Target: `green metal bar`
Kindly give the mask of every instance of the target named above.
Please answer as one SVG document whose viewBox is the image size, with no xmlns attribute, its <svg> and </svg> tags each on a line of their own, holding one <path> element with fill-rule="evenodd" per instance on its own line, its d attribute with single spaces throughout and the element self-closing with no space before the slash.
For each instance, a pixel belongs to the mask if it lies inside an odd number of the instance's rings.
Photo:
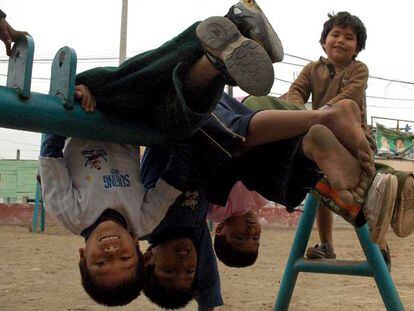
<svg viewBox="0 0 414 311">
<path fill-rule="evenodd" d="M 295 268 L 295 263 L 303 257 L 312 229 L 316 214 L 319 204 L 311 194 L 308 194 L 305 201 L 304 212 L 300 220 L 294 239 L 290 254 L 287 262 L 274 309 L 276 311 L 283 311 L 288 309 L 295 285 L 297 280 L 298 272 Z"/>
<path fill-rule="evenodd" d="M 31 231 L 34 232 L 39 232 L 37 231 L 38 221 L 38 215 L 39 207 L 40 195 L 41 191 L 39 183 L 37 182 L 36 186 L 35 199 L 35 204 L 32 219 L 32 226 Z"/>
<path fill-rule="evenodd" d="M 38 224 L 38 221 L 39 209 L 44 207 L 42 206 L 44 205 L 40 206 L 41 194 L 41 186 L 39 182 L 37 180 L 36 184 L 34 208 L 32 218 L 32 232 L 38 232 L 37 228 Z M 44 139 L 44 134 L 42 134 L 40 143 L 41 145 Z"/>
<path fill-rule="evenodd" d="M 52 64 L 51 80 L 49 92 L 49 95 L 57 96 L 61 98 L 63 102 L 64 107 L 68 109 L 73 109 L 74 105 L 74 93 L 76 73 L 77 58 L 76 53 L 72 48 L 68 47 L 62 47 L 56 54 Z"/>
<path fill-rule="evenodd" d="M 43 202 L 41 192 L 40 194 L 41 201 L 40 204 L 40 209 L 41 213 L 40 222 L 40 232 L 44 232 L 45 230 L 45 219 L 46 213 L 45 208 Z"/>
<path fill-rule="evenodd" d="M 379 290 L 383 301 L 385 306 L 388 311 L 396 311 L 405 310 L 399 296 L 398 292 L 391 277 L 385 262 L 381 253 L 378 246 L 370 241 L 369 234 L 369 230 L 367 224 L 362 227 L 355 230 L 367 260 L 373 271 L 374 277 Z"/>
<path fill-rule="evenodd" d="M 378 246 L 370 241 L 369 236 L 369 230 L 367 224 L 360 228 L 356 229 L 357 236 L 366 257 L 368 261 L 324 260 L 307 260 L 303 258 L 304 253 L 308 242 L 318 207 L 318 203 L 312 195 L 308 194 L 305 203 L 304 214 L 301 219 L 297 229 L 292 247 L 279 290 L 274 310 L 283 311 L 288 309 L 299 272 L 306 272 L 347 275 L 362 276 L 369 276 L 374 277 L 376 282 L 385 306 L 388 311 L 397 311 L 404 310 L 402 303 Z"/>
<path fill-rule="evenodd" d="M 97 111 L 93 113 L 86 113 L 81 107 L 79 103 L 75 103 L 73 110 L 66 109 L 63 105 L 63 99 L 59 97 L 32 92 L 29 98 L 24 101 L 20 99 L 16 91 L 12 88 L 0 86 L 0 127 L 44 133 L 52 133 L 66 136 L 81 137 L 86 139 L 103 140 L 142 145 L 161 144 L 166 144 L 167 140 L 159 138 L 163 136 L 159 130 L 155 128 L 152 131 L 153 135 L 138 135 L 147 132 L 147 127 L 142 122 L 138 123 L 128 122 L 124 120 L 114 118 L 110 118 Z"/>
<path fill-rule="evenodd" d="M 338 260 L 310 260 L 301 258 L 295 264 L 295 268 L 297 272 L 321 273 L 332 274 L 362 276 L 373 277 L 373 272 L 369 264 L 365 261 Z"/>
<path fill-rule="evenodd" d="M 18 93 L 21 98 L 28 98 L 30 94 L 31 81 L 33 61 L 34 49 L 34 43 L 33 39 L 29 36 L 20 36 L 17 40 L 12 49 L 11 55 L 9 59 L 7 80 L 6 85 L 9 87 L 16 89 Z"/>
</svg>

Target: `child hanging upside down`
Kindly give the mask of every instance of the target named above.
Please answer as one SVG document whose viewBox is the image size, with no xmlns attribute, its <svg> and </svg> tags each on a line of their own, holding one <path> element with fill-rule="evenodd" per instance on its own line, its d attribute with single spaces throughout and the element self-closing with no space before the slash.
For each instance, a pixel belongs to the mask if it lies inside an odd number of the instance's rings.
<svg viewBox="0 0 414 311">
<path fill-rule="evenodd" d="M 208 202 L 224 206 L 235 183 L 240 180 L 250 190 L 255 191 L 275 202 L 283 204 L 291 210 L 301 203 L 309 189 L 315 186 L 322 175 L 319 168 L 326 174 L 333 188 L 344 194 L 344 198 L 353 200 L 351 190 L 362 184 L 371 176 L 372 164 L 366 154 L 367 161 L 361 166 L 357 160 L 336 137 L 334 133 L 341 137 L 346 132 L 353 136 L 352 141 L 359 141 L 358 146 L 365 146 L 365 137 L 359 125 L 359 112 L 357 107 L 350 105 L 339 105 L 323 111 L 265 111 L 253 112 L 224 93 L 220 102 L 193 137 L 188 140 L 191 151 L 186 190 L 170 209 L 169 214 L 175 210 L 177 214 L 184 211 L 203 214 Z M 206 263 L 212 263 L 214 259 L 201 254 L 212 254 L 211 250 L 200 250 L 200 240 L 194 240 L 192 230 L 185 232 L 177 230 L 177 234 L 165 234 L 161 240 L 153 239 L 144 275 L 150 275 L 150 282 L 144 282 L 144 292 L 152 301 L 165 308 L 176 308 L 177 299 L 183 307 L 192 297 L 190 293 L 198 300 L 201 310 L 221 305 L 221 296 L 217 296 L 220 284 L 212 279 L 219 278 Z M 162 171 L 170 153 L 167 147 L 152 146 L 146 149 L 142 164 L 142 180 L 144 184 L 151 186 Z M 258 240 L 259 231 L 253 234 L 255 252 L 253 260 L 244 258 L 248 252 L 234 242 L 236 254 L 227 256 L 230 260 L 226 264 L 239 267 L 252 264 L 257 256 Z M 160 267 L 174 266 L 177 271 L 184 271 L 191 262 L 191 268 L 196 264 L 196 274 L 189 274 L 182 292 L 177 291 L 179 274 L 173 273 L 170 279 Z M 206 296 L 215 297 L 214 301 L 205 302 L 196 294 L 201 292 Z M 248 231 L 252 222 L 250 217 L 246 217 Z M 167 255 L 170 251 L 177 255 L 176 260 Z M 348 119 L 346 124 L 341 122 L 342 118 Z M 346 168 L 348 175 L 341 174 Z M 209 281 L 202 282 L 207 275 Z M 173 245 L 182 245 L 174 249 Z M 186 239 L 185 245 L 180 243 Z"/>
<path fill-rule="evenodd" d="M 220 206 L 213 204 L 210 205 L 208 210 L 207 219 L 218 223 L 216 227 L 214 241 L 214 247 L 216 255 L 222 262 L 228 266 L 241 267 L 252 265 L 257 259 L 260 241 L 261 225 L 255 213 L 259 209 L 264 207 L 269 201 L 256 192 L 248 190 L 240 180 L 232 188 L 225 206 Z"/>
<path fill-rule="evenodd" d="M 47 211 L 72 232 L 85 237 L 86 245 L 81 249 L 79 266 L 83 285 L 88 294 L 99 303 L 112 306 L 126 304 L 139 295 L 142 285 L 143 259 L 136 239 L 149 234 L 163 219 L 169 207 L 180 194 L 187 177 L 188 158 L 185 146 L 176 141 L 192 135 L 217 104 L 226 82 L 237 85 L 249 93 L 263 96 L 269 92 L 274 80 L 272 61 L 281 60 L 283 52 L 276 34 L 267 20 L 254 1 L 242 1 L 231 8 L 229 17 L 211 17 L 202 22 L 198 22 L 159 48 L 140 54 L 128 60 L 118 67 L 99 67 L 80 73 L 77 77 L 76 95 L 80 98 L 82 107 L 87 111 L 93 111 L 97 106 L 104 114 L 140 123 L 140 130 L 136 134 L 143 145 L 166 144 L 171 150 L 169 161 L 153 188 L 146 192 L 139 178 L 139 146 L 134 146 L 72 138 L 48 136 L 44 142 L 39 162 L 43 196 Z"/>
</svg>

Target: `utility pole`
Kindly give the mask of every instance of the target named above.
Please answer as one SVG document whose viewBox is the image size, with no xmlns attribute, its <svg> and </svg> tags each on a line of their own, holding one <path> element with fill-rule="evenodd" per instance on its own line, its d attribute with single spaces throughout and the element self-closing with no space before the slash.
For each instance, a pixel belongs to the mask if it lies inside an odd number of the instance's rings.
<svg viewBox="0 0 414 311">
<path fill-rule="evenodd" d="M 122 0 L 121 26 L 120 41 L 119 60 L 119 64 L 121 64 L 126 60 L 126 56 L 127 36 L 127 27 L 128 7 L 128 0 Z"/>
</svg>

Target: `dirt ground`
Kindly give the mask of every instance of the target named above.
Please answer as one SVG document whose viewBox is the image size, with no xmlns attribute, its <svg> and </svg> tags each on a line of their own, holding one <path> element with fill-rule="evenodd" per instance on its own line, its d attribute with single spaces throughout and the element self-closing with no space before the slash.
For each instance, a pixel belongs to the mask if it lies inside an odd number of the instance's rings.
<svg viewBox="0 0 414 311">
<path fill-rule="evenodd" d="M 56 226 L 47 226 L 47 233 L 41 234 L 29 233 L 27 227 L 17 226 L 0 226 L 0 310 L 47 310 L 108 310 L 96 304 L 82 291 L 77 265 L 77 249 L 83 243 L 82 239 L 68 233 Z M 257 262 L 253 267 L 244 269 L 227 268 L 220 264 L 222 291 L 225 303 L 218 311 L 231 310 L 271 310 L 276 296 L 295 230 L 291 228 L 273 228 L 263 230 L 260 255 Z M 353 310 L 385 310 L 373 278 L 311 274 L 300 273 L 289 309 L 298 311 L 311 310 Z M 390 231 L 389 236 L 393 264 L 392 275 L 406 310 L 414 310 L 414 236 L 407 239 L 397 239 Z M 362 259 L 363 255 L 353 230 L 349 227 L 335 229 L 336 251 L 340 259 Z M 113 308 L 110 310 L 159 310 L 144 297 L 140 297 L 124 308 Z M 194 302 L 187 306 L 184 310 L 197 310 Z M 316 240 L 316 231 L 313 231 L 311 244 Z"/>
</svg>

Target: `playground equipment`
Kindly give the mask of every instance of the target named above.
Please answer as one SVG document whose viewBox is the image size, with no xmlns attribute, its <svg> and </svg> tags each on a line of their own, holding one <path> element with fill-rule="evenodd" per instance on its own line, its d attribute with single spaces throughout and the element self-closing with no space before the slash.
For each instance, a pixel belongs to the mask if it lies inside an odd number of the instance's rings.
<svg viewBox="0 0 414 311">
<path fill-rule="evenodd" d="M 44 133 L 48 132 L 60 135 L 90 139 L 114 141 L 116 142 L 143 145 L 165 143 L 165 141 L 154 141 L 156 137 L 162 135 L 154 135 L 150 141 L 145 137 L 141 137 L 135 134 L 145 127 L 141 124 L 130 122 L 106 116 L 97 111 L 92 114 L 84 112 L 79 104 L 75 104 L 74 93 L 77 57 L 75 51 L 68 47 L 63 47 L 57 52 L 52 64 L 51 81 L 49 95 L 34 92 L 30 92 L 32 65 L 34 50 L 34 46 L 32 38 L 28 36 L 23 36 L 14 44 L 9 63 L 9 67 L 6 87 L 0 85 L 0 127 Z"/>
<path fill-rule="evenodd" d="M 369 230 L 367 224 L 360 228 L 355 228 L 360 243 L 367 260 L 365 261 L 335 260 L 330 259 L 324 260 L 309 260 L 303 258 L 313 226 L 319 204 L 315 198 L 309 193 L 305 202 L 304 211 L 297 229 L 289 257 L 282 280 L 274 309 L 276 311 L 283 311 L 288 309 L 295 285 L 299 272 L 307 272 L 333 274 L 374 277 L 379 291 L 385 306 L 388 311 L 397 311 L 404 310 L 403 306 L 397 291 L 378 246 L 370 241 L 369 236 Z"/>
<path fill-rule="evenodd" d="M 74 92 L 76 69 L 76 54 L 74 50 L 68 47 L 64 47 L 58 51 L 52 63 L 51 82 L 49 95 L 30 92 L 34 44 L 31 37 L 26 36 L 19 38 L 13 48 L 9 63 L 7 86 L 0 86 L 0 127 L 24 130 L 44 133 L 48 132 L 66 136 L 79 137 L 143 145 L 164 142 L 145 141 L 145 137 L 140 137 L 136 135 L 142 125 L 104 116 L 99 111 L 89 114 L 83 111 L 81 107 L 74 102 Z M 404 310 L 398 294 L 378 247 L 370 241 L 367 225 L 355 230 L 367 260 L 358 262 L 352 261 L 326 260 L 310 261 L 303 258 L 316 215 L 318 202 L 309 194 L 306 200 L 304 213 L 297 230 L 276 301 L 275 310 L 288 310 L 290 301 L 299 272 L 307 272 L 364 276 L 374 277 L 387 310 Z M 32 230 L 37 233 L 38 218 L 40 209 L 40 231 L 44 230 L 44 218 L 45 214 L 41 201 L 40 187 L 38 183 L 36 192 L 35 207 L 33 217 Z"/>
<path fill-rule="evenodd" d="M 34 50 L 34 42 L 30 36 L 21 36 L 14 45 L 9 59 L 7 81 L 6 86 L 0 86 L 0 127 L 44 133 L 52 133 L 65 136 L 78 137 L 89 139 L 114 141 L 116 142 L 143 145 L 148 145 L 152 143 L 165 143 L 165 141 L 155 141 L 155 137 L 162 137 L 162 135 L 154 135 L 149 142 L 143 137 L 136 135 L 144 126 L 140 124 L 105 116 L 98 111 L 91 114 L 84 111 L 79 104 L 75 104 L 74 92 L 76 73 L 77 57 L 75 51 L 68 47 L 61 48 L 56 54 L 53 61 L 51 71 L 51 80 L 49 94 L 43 94 L 30 91 Z M 45 213 L 42 206 L 40 185 L 37 184 L 35 204 L 31 231 L 37 232 L 40 223 L 40 231 L 44 231 L 45 221 Z M 153 129 L 155 134 L 158 129 Z"/>
</svg>

